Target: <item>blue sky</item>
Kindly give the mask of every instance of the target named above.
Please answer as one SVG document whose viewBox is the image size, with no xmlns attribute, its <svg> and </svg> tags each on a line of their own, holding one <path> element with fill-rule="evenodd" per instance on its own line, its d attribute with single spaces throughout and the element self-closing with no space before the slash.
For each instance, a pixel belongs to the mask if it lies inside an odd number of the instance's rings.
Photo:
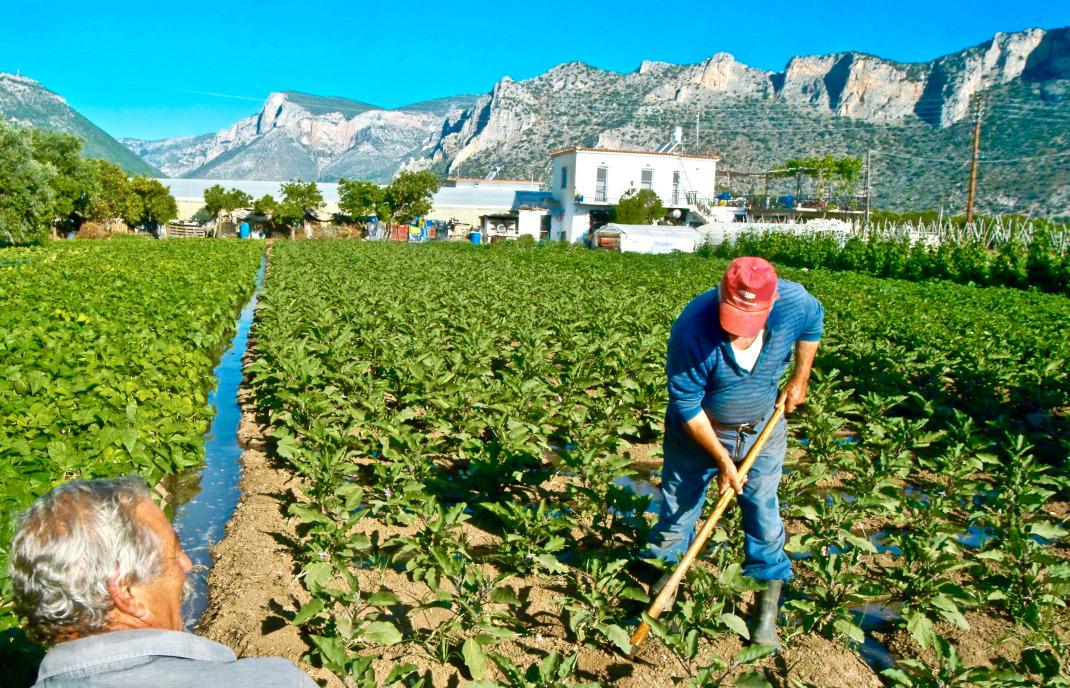
<svg viewBox="0 0 1070 688">
<path fill-rule="evenodd" d="M 645 58 L 691 64 L 722 50 L 759 69 L 780 70 L 791 56 L 857 50 L 900 61 L 924 61 L 988 39 L 997 31 L 1070 26 L 1070 0 L 963 0 L 822 2 L 659 0 L 493 2 L 485 0 L 458 2 L 308 2 L 179 0 L 171 3 L 7 0 L 0 30 L 0 71 L 23 73 L 65 97 L 72 106 L 114 136 L 157 138 L 213 132 L 257 111 L 264 97 L 273 90 L 296 90 L 321 95 L 339 95 L 384 106 L 396 106 L 447 95 L 487 92 L 504 74 L 516 79 L 530 78 L 561 62 L 580 60 L 604 69 L 631 71 Z"/>
</svg>

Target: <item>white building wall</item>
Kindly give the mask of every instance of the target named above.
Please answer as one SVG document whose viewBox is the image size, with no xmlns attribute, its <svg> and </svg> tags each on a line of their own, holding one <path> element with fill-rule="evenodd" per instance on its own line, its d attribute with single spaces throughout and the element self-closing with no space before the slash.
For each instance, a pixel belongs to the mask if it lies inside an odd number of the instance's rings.
<svg viewBox="0 0 1070 688">
<path fill-rule="evenodd" d="M 540 238 L 542 218 L 548 212 L 544 210 L 525 210 L 521 209 L 518 214 L 518 232 L 520 236 L 527 235 L 533 237 L 537 242 Z"/>
<path fill-rule="evenodd" d="M 585 239 L 590 226 L 590 211 L 615 205 L 628 190 L 641 190 L 643 170 L 651 170 L 651 188 L 666 206 L 688 207 L 688 193 L 707 203 L 714 197 L 717 159 L 712 158 L 607 150 L 575 150 L 555 156 L 552 160 L 552 184 L 550 190 L 564 212 L 552 218 L 551 237 L 574 242 Z M 599 166 L 607 169 L 606 185 L 604 199 L 598 192 L 597 173 Z M 673 187 L 674 172 L 679 172 L 679 187 Z M 561 185 L 563 168 L 568 170 L 565 186 Z"/>
<path fill-rule="evenodd" d="M 705 200 L 713 199 L 716 173 L 716 159 L 695 158 L 637 153 L 625 153 L 594 151 L 577 151 L 573 165 L 576 171 L 574 193 L 581 195 L 585 204 L 616 204 L 628 189 L 642 189 L 642 170 L 650 170 L 652 174 L 652 189 L 666 206 L 677 205 L 686 205 L 685 192 L 695 192 Z M 606 167 L 608 172 L 606 200 L 600 200 L 596 195 L 597 171 L 598 167 Z M 673 172 L 680 172 L 679 198 L 673 202 Z"/>
</svg>

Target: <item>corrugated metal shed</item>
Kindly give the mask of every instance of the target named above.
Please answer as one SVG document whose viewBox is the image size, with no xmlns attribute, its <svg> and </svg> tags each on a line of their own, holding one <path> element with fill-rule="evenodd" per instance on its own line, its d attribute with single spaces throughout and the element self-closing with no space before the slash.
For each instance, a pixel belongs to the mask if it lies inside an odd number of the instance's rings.
<svg viewBox="0 0 1070 688">
<path fill-rule="evenodd" d="M 548 208 L 552 202 L 551 192 L 481 187 L 443 187 L 433 196 L 430 217 L 436 219 L 447 219 L 454 217 L 473 224 L 477 223 L 479 215 L 491 212 L 504 212 L 515 211 L 522 207 L 535 208 Z M 168 187 L 178 203 L 181 218 L 191 218 L 203 205 L 203 195 L 205 190 L 214 185 L 219 185 L 226 189 L 236 188 L 257 199 L 266 194 L 273 196 L 276 200 L 281 199 L 281 189 L 283 182 L 266 181 L 193 179 L 160 179 L 161 183 Z M 338 211 L 338 183 L 316 182 L 327 206 L 322 210 L 328 214 Z"/>
</svg>

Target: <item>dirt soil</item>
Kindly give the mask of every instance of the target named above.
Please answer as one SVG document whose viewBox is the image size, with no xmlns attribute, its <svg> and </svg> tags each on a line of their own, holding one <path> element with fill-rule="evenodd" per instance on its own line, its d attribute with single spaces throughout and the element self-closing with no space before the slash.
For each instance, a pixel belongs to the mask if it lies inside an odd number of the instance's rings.
<svg viewBox="0 0 1070 688">
<path fill-rule="evenodd" d="M 229 646 L 239 656 L 281 656 L 294 662 L 324 686 L 343 686 L 342 682 L 328 672 L 312 667 L 301 659 L 310 647 L 296 627 L 288 625 L 286 619 L 293 616 L 308 596 L 294 574 L 296 567 L 290 552 L 297 535 L 284 511 L 296 479 L 266 455 L 264 437 L 247 404 L 251 392 L 244 387 L 238 394 L 243 414 L 238 436 L 245 449 L 242 457 L 241 498 L 237 509 L 227 526 L 225 538 L 213 549 L 214 564 L 208 579 L 210 603 L 198 630 L 198 634 Z"/>
</svg>

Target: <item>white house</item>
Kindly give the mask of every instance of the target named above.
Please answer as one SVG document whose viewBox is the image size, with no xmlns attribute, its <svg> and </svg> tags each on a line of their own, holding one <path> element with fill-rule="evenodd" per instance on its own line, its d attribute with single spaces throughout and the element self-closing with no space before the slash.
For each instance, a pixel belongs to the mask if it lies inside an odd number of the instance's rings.
<svg viewBox="0 0 1070 688">
<path fill-rule="evenodd" d="M 688 224 L 701 224 L 710 219 L 715 187 L 717 156 L 684 154 L 674 152 L 636 151 L 575 147 L 551 153 L 551 193 L 557 204 L 551 213 L 550 238 L 577 242 L 586 239 L 593 222 L 596 226 L 607 221 L 609 211 L 629 189 L 651 189 L 657 194 L 667 211 L 679 211 L 675 216 Z"/>
</svg>

